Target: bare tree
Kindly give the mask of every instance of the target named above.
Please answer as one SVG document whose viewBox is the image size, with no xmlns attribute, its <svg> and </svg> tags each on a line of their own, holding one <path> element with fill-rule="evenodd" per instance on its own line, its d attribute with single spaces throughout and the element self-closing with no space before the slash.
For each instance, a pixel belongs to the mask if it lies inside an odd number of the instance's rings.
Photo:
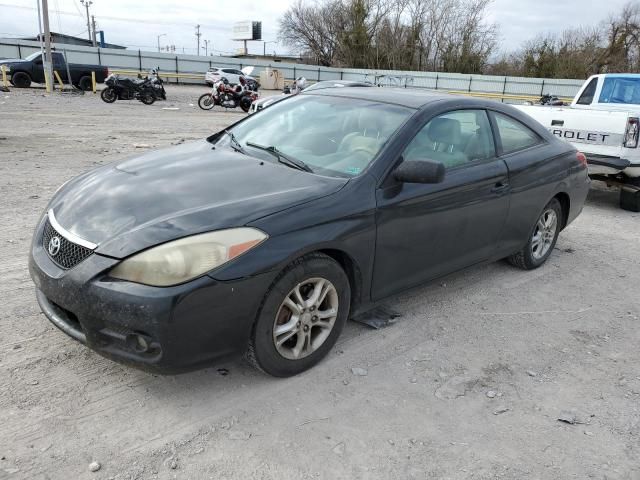
<svg viewBox="0 0 640 480">
<path fill-rule="evenodd" d="M 299 0 L 284 15 L 280 23 L 280 36 L 283 42 L 299 52 L 309 52 L 323 65 L 345 66 L 367 68 L 418 70 L 427 69 L 471 72 L 476 73 L 482 70 L 495 46 L 496 27 L 485 22 L 486 10 L 491 0 L 327 0 L 311 4 Z"/>
</svg>

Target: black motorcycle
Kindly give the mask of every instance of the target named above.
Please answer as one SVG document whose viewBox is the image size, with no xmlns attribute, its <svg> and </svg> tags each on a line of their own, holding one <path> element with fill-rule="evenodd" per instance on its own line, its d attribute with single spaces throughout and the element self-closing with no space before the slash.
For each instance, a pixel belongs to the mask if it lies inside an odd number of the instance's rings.
<svg viewBox="0 0 640 480">
<path fill-rule="evenodd" d="M 166 100 L 166 92 L 164 88 L 164 83 L 158 73 L 159 67 L 156 69 L 152 69 L 150 73 L 151 75 L 149 78 L 152 86 L 153 86 L 157 99 Z"/>
<path fill-rule="evenodd" d="M 542 95 L 542 96 L 538 102 L 540 105 L 555 106 L 564 106 L 565 104 L 562 100 L 557 97 L 558 96 L 547 94 Z"/>
<path fill-rule="evenodd" d="M 156 95 L 155 88 L 149 78 L 145 79 L 133 79 L 125 77 L 121 77 L 114 75 L 110 75 L 105 81 L 106 88 L 101 91 L 101 99 L 107 103 L 112 103 L 118 100 L 138 100 L 147 105 L 153 104 L 156 100 Z"/>
</svg>

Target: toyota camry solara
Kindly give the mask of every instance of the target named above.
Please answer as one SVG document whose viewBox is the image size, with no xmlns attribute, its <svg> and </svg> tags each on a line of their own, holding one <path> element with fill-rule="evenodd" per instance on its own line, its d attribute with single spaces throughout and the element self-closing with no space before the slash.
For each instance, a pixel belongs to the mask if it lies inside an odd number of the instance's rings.
<svg viewBox="0 0 640 480">
<path fill-rule="evenodd" d="M 164 373 L 196 368 L 235 354 L 244 354 L 255 366 L 274 376 L 290 376 L 313 366 L 329 352 L 348 319 L 399 292 L 475 264 L 505 259 L 524 270 L 540 267 L 552 253 L 559 233 L 580 214 L 589 188 L 585 157 L 521 112 L 498 103 L 410 90 L 354 88 L 322 90 L 292 97 L 203 140 L 153 152 L 88 172 L 68 182 L 54 195 L 34 233 L 29 266 L 43 313 L 63 332 L 109 358 Z"/>
</svg>

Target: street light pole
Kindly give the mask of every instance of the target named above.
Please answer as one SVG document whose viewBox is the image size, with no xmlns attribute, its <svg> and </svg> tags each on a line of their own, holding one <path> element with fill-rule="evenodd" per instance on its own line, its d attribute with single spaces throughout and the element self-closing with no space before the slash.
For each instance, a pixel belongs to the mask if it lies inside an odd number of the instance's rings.
<svg viewBox="0 0 640 480">
<path fill-rule="evenodd" d="M 158 52 L 162 51 L 161 50 L 160 43 L 160 38 L 167 35 L 166 33 L 162 33 L 164 34 L 157 35 L 157 44 Z"/>
<path fill-rule="evenodd" d="M 202 34 L 201 35 L 200 29 L 200 25 L 196 25 L 196 29 L 197 45 L 197 54 L 199 57 L 200 53 L 200 38 Z"/>
<path fill-rule="evenodd" d="M 53 80 L 52 64 L 51 43 L 49 21 L 48 0 L 42 0 L 42 10 L 45 47 L 45 57 L 43 60 L 43 66 L 45 77 L 46 88 L 47 92 L 51 92 L 54 87 Z"/>
<path fill-rule="evenodd" d="M 208 56 L 208 47 L 210 43 L 210 40 L 205 39 L 204 41 L 203 39 L 205 51 L 205 56 Z"/>
<path fill-rule="evenodd" d="M 90 23 L 89 6 L 93 4 L 92 0 L 80 0 L 80 2 L 86 9 L 87 24 L 88 36 L 89 41 L 92 41 L 91 28 Z"/>
</svg>

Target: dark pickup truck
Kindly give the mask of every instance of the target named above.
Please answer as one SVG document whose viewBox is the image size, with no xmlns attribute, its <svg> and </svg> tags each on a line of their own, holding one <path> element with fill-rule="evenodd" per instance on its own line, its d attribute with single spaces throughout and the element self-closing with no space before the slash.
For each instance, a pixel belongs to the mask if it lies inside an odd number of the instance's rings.
<svg viewBox="0 0 640 480">
<path fill-rule="evenodd" d="M 40 52 L 36 52 L 23 59 L 10 59 L 0 60 L 0 69 L 3 64 L 9 76 L 11 84 L 19 88 L 25 88 L 30 86 L 32 82 L 37 83 L 45 83 L 42 57 Z M 103 83 L 108 75 L 108 68 L 103 66 L 95 65 L 79 64 L 69 63 L 68 67 L 71 77 L 71 83 L 79 88 L 83 90 L 90 90 L 92 86 L 91 77 L 91 71 L 95 72 L 96 80 L 97 83 Z M 52 52 L 53 68 L 60 76 L 64 83 L 69 83 L 67 77 L 67 67 L 64 55 L 59 52 Z"/>
</svg>

